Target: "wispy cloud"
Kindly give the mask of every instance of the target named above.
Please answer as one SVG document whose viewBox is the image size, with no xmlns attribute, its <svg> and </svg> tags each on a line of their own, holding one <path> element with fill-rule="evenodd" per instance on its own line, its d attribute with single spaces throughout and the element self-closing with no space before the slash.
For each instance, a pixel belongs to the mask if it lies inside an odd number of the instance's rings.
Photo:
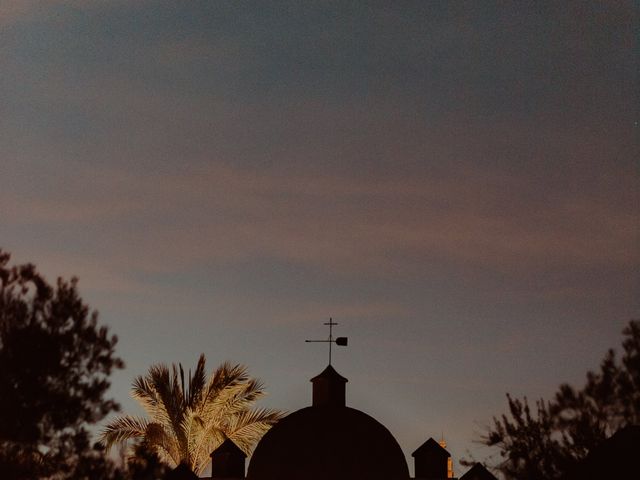
<svg viewBox="0 0 640 480">
<path fill-rule="evenodd" d="M 497 181 L 479 170 L 447 178 L 357 179 L 327 174 L 291 174 L 284 176 L 279 172 L 258 172 L 219 165 L 214 165 L 175 174 L 131 174 L 118 170 L 78 170 L 74 184 L 64 194 L 25 199 L 3 193 L 6 221 L 36 226 L 44 224 L 63 229 L 82 225 L 86 235 L 109 237 L 108 255 L 120 256 L 130 267 L 148 270 L 181 268 L 205 262 L 227 262 L 261 255 L 355 274 L 376 271 L 411 271 L 417 259 L 435 257 L 507 271 L 523 271 L 551 265 L 555 267 L 621 265 L 638 263 L 636 212 L 604 205 L 588 196 L 577 195 L 542 203 L 512 194 L 524 180 L 517 175 Z M 527 212 L 527 222 L 516 212 Z M 139 225 L 134 231 L 128 231 L 129 225 Z"/>
</svg>

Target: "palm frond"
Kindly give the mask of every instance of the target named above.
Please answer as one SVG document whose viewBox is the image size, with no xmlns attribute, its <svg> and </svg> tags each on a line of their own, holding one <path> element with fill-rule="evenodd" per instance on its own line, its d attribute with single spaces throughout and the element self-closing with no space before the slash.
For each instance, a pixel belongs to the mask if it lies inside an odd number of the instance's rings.
<svg viewBox="0 0 640 480">
<path fill-rule="evenodd" d="M 177 467 L 179 464 L 179 462 L 176 462 L 170 452 L 161 446 L 156 446 L 155 449 L 160 461 L 161 462 L 173 468 Z"/>
<path fill-rule="evenodd" d="M 123 442 L 130 438 L 144 437 L 163 461 L 175 466 L 184 461 L 198 474 L 202 473 L 209 463 L 209 456 L 226 438 L 230 438 L 247 453 L 267 430 L 284 415 L 280 411 L 268 409 L 252 409 L 254 402 L 264 395 L 264 385 L 259 381 L 250 377 L 245 366 L 226 362 L 219 366 L 211 376 L 207 377 L 205 356 L 201 354 L 193 374 L 188 372 L 188 381 L 185 382 L 185 372 L 181 364 L 169 366 L 162 364 L 152 365 L 146 375 L 135 377 L 132 387 L 132 395 L 146 411 L 151 420 L 123 417 L 117 419 L 106 427 L 101 438 L 108 447 L 118 442 Z"/>
<path fill-rule="evenodd" d="M 250 379 L 249 381 L 229 386 L 218 393 L 218 394 L 213 400 L 203 407 L 207 417 L 211 417 L 213 421 L 223 422 L 225 418 L 230 418 L 250 408 L 256 400 L 264 395 L 263 386 L 259 380 Z"/>
<path fill-rule="evenodd" d="M 137 399 L 141 402 L 145 402 L 151 405 L 155 405 L 157 402 L 157 393 L 155 389 L 147 377 L 143 376 L 138 376 L 134 378 L 132 385 L 131 395 Z"/>
<path fill-rule="evenodd" d="M 195 408 L 200 402 L 203 396 L 206 384 L 207 384 L 205 367 L 206 361 L 204 354 L 201 354 L 196 367 L 192 375 L 189 376 L 188 390 L 186 393 L 186 403 L 189 408 Z"/>
<path fill-rule="evenodd" d="M 99 440 L 105 447 L 108 452 L 115 443 L 120 443 L 133 438 L 140 438 L 144 437 L 149 423 L 146 419 L 127 416 L 122 416 L 115 419 L 105 426 L 103 430 L 100 434 Z"/>
<path fill-rule="evenodd" d="M 187 408 L 184 415 L 181 425 L 183 435 L 186 440 L 181 446 L 182 452 L 182 458 L 187 461 L 192 469 L 194 468 L 195 459 L 193 451 L 197 448 L 199 439 L 202 434 L 204 424 L 202 420 L 194 410 Z"/>
<path fill-rule="evenodd" d="M 232 366 L 229 362 L 225 362 L 219 366 L 209 380 L 205 389 L 205 393 L 208 401 L 211 398 L 216 396 L 224 389 L 247 382 L 250 378 L 248 375 L 246 367 L 239 364 Z"/>
<path fill-rule="evenodd" d="M 194 467 L 193 472 L 200 475 L 210 463 L 210 454 L 227 439 L 226 435 L 218 429 L 214 429 L 210 431 L 203 430 L 193 451 Z"/>
<path fill-rule="evenodd" d="M 171 430 L 167 431 L 164 424 L 153 422 L 148 425 L 145 435 L 145 439 L 152 448 L 154 448 L 163 461 L 175 467 L 182 461 L 182 451 L 177 439 Z M 170 428 L 170 425 L 165 426 Z"/>
<path fill-rule="evenodd" d="M 165 404 L 161 399 L 155 386 L 156 379 L 152 378 L 149 373 L 146 377 L 140 376 L 135 378 L 132 386 L 131 395 L 134 399 L 138 401 L 153 421 L 163 424 L 171 424 L 172 420 Z"/>
<path fill-rule="evenodd" d="M 228 428 L 227 435 L 232 441 L 248 455 L 255 444 L 274 424 L 284 417 L 284 413 L 274 409 L 254 409 L 247 410 L 233 417 L 230 422 Z"/>
<path fill-rule="evenodd" d="M 152 366 L 149 371 L 148 376 L 158 396 L 158 402 L 166 411 L 167 416 L 172 429 L 178 437 L 181 433 L 180 427 L 184 411 L 184 395 L 178 379 L 178 370 L 176 365 L 172 365 L 171 373 L 165 365 L 161 365 Z"/>
</svg>

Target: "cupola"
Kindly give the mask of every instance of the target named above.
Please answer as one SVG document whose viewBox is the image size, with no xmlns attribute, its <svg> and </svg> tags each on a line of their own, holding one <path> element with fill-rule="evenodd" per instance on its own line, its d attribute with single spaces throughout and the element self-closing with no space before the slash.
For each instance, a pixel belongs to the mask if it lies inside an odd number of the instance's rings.
<svg viewBox="0 0 640 480">
<path fill-rule="evenodd" d="M 346 404 L 346 384 L 348 380 L 340 375 L 330 364 L 323 372 L 311 379 L 312 385 L 312 407 L 323 407 L 327 406 L 336 407 L 344 407 Z"/>
<path fill-rule="evenodd" d="M 248 467 L 247 480 L 352 480 L 356 479 L 379 480 L 409 480 L 409 472 L 403 452 L 392 434 L 380 423 L 365 413 L 345 405 L 346 378 L 338 374 L 330 364 L 324 371 L 312 379 L 312 405 L 289 414 L 270 429 L 263 437 L 254 451 Z"/>
</svg>

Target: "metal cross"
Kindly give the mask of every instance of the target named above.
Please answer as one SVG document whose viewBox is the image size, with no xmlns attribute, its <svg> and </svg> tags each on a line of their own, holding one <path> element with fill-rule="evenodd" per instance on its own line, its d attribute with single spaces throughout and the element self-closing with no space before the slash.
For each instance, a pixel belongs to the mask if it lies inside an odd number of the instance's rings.
<svg viewBox="0 0 640 480">
<path fill-rule="evenodd" d="M 334 343 L 340 346 L 347 346 L 348 342 L 348 337 L 338 337 L 333 340 L 332 331 L 332 327 L 339 324 L 332 321 L 332 318 L 330 318 L 330 321 L 323 324 L 329 326 L 329 338 L 326 340 L 305 340 L 305 342 L 310 343 L 329 343 L 329 365 L 331 365 L 332 355 L 332 344 Z"/>
</svg>

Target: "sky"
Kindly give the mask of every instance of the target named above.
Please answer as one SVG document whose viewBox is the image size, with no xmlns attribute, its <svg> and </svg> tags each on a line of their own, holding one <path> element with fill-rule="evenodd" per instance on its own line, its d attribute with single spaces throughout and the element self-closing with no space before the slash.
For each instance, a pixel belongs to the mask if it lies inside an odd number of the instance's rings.
<svg viewBox="0 0 640 480">
<path fill-rule="evenodd" d="M 444 435 L 458 475 L 465 471 L 457 462 L 463 456 L 482 460 L 494 452 L 477 443 L 486 425 L 508 409 L 505 394 L 549 399 L 563 381 L 581 387 L 588 370 L 596 369 L 608 348 L 620 346 L 624 324 L 640 315 L 640 185 L 638 127 L 638 4 L 633 2 L 332 2 L 0 0 L 0 246 L 12 254 L 12 263 L 34 262 L 47 278 L 78 276 L 81 295 L 119 338 L 117 351 L 127 367 L 113 375 L 111 392 L 128 414 L 141 412 L 128 393 L 132 379 L 158 362 L 193 365 L 202 351 L 211 369 L 225 360 L 244 364 L 267 385 L 268 397 L 260 404 L 292 411 L 310 404 L 310 379 L 327 365 L 327 348 L 303 340 L 326 338 L 329 317 L 338 323 L 334 334 L 349 337 L 349 347 L 335 347 L 332 365 L 348 379 L 347 403 L 379 419 L 394 435 L 408 456 L 428 438 Z"/>
</svg>

